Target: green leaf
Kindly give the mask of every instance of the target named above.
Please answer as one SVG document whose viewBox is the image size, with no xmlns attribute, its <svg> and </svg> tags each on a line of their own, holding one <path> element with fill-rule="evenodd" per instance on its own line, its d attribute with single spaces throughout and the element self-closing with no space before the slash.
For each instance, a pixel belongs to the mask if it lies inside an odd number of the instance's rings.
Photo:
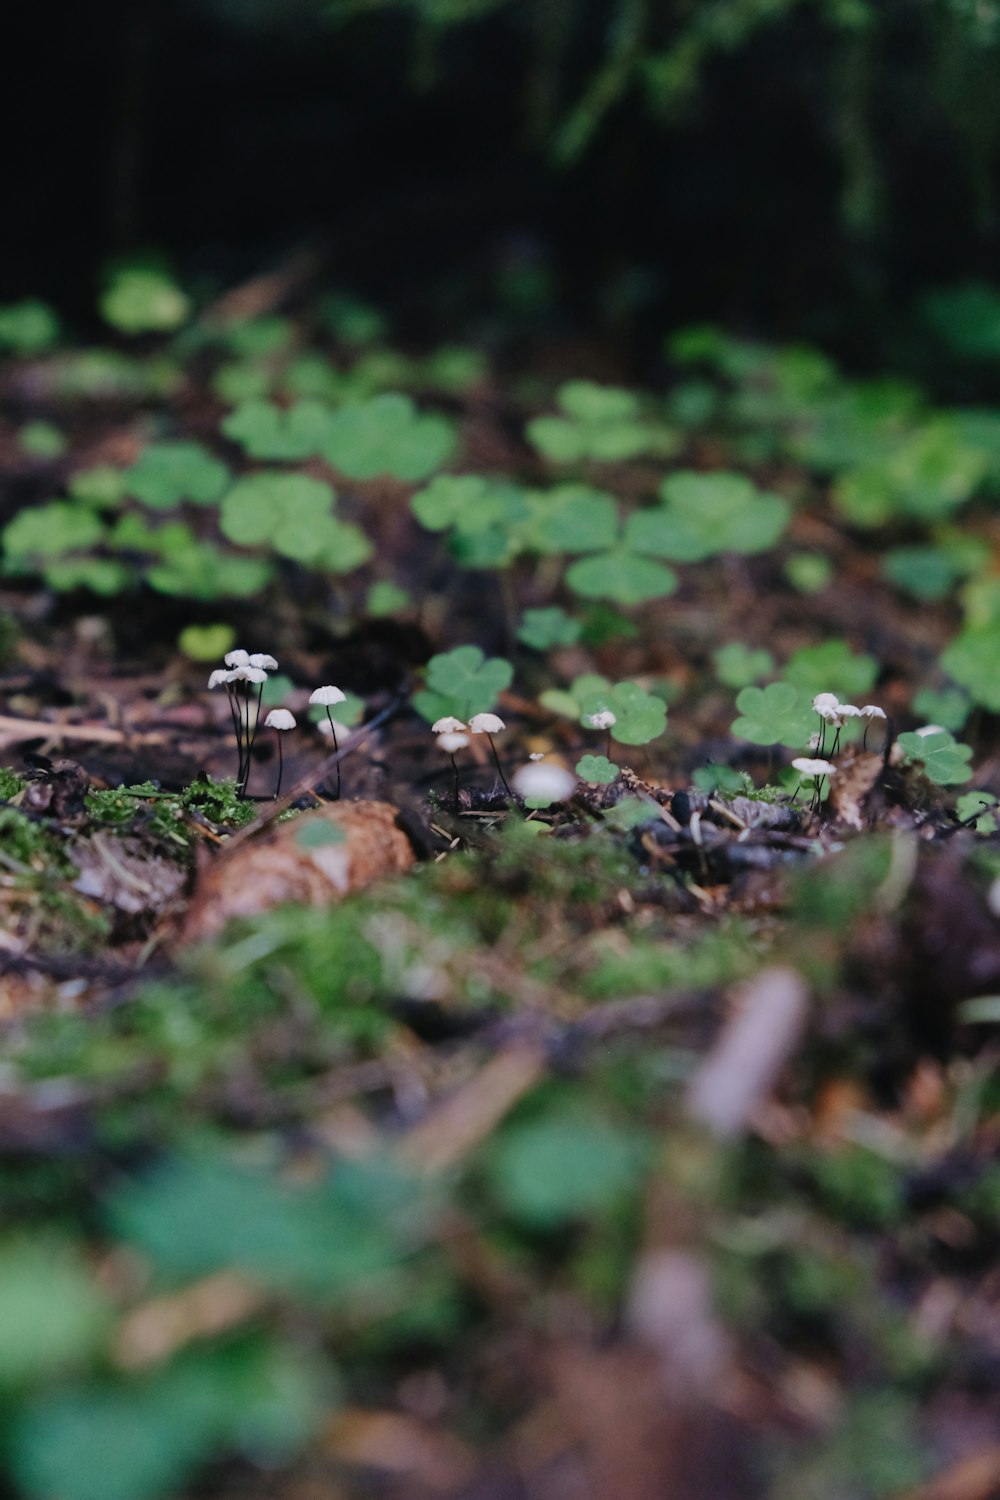
<svg viewBox="0 0 1000 1500">
<path fill-rule="evenodd" d="M 777 495 L 759 491 L 744 475 L 722 472 L 676 471 L 664 480 L 659 491 L 665 508 L 636 512 L 629 520 L 625 538 L 636 550 L 681 561 L 695 561 L 728 552 L 749 554 L 767 550 L 777 542 L 787 526 L 791 513 L 789 503 Z"/>
<path fill-rule="evenodd" d="M 775 670 L 775 661 L 770 652 L 762 648 L 754 649 L 741 642 L 731 642 L 714 651 L 712 658 L 716 674 L 720 682 L 729 687 L 739 688 L 772 674 Z"/>
<path fill-rule="evenodd" d="M 616 715 L 616 722 L 610 729 L 610 736 L 616 743 L 634 745 L 643 744 L 663 733 L 666 725 L 667 710 L 663 700 L 632 682 L 613 684 L 599 674 L 585 674 L 574 681 L 571 691 L 581 723 L 592 729 L 589 721 L 593 715 L 609 709 Z"/>
<path fill-rule="evenodd" d="M 500 693 L 509 686 L 513 678 L 513 668 L 509 662 L 501 658 L 486 658 L 479 647 L 467 645 L 433 656 L 427 666 L 426 682 L 431 694 L 451 705 L 443 711 L 467 722 L 475 713 L 492 711 Z M 418 711 L 424 713 L 424 708 L 418 705 Z"/>
<path fill-rule="evenodd" d="M 639 556 L 624 545 L 611 551 L 599 553 L 574 562 L 566 572 L 566 584 L 577 594 L 585 598 L 608 599 L 622 605 L 635 605 L 672 594 L 677 586 L 677 577 L 670 568 L 650 558 Z"/>
<path fill-rule="evenodd" d="M 37 1238 L 7 1241 L 0 1251 L 0 1386 L 19 1385 L 56 1376 L 95 1356 L 109 1327 L 111 1312 L 107 1297 L 75 1248 L 59 1241 Z"/>
<path fill-rule="evenodd" d="M 957 742 L 948 730 L 942 730 L 926 736 L 916 732 L 899 734 L 898 743 L 910 762 L 921 764 L 928 778 L 938 784 L 943 785 L 959 784 L 970 779 L 972 774 L 969 764 L 973 752 L 969 746 Z"/>
<path fill-rule="evenodd" d="M 816 719 L 811 707 L 811 694 L 789 682 L 780 681 L 761 687 L 745 686 L 737 696 L 736 705 L 740 715 L 732 725 L 732 734 L 750 742 L 766 746 L 780 743 L 795 747 L 804 746 L 816 726 Z"/>
<path fill-rule="evenodd" d="M 101 313 L 105 320 L 120 332 L 131 335 L 172 330 L 187 320 L 191 311 L 190 300 L 171 278 L 161 271 L 139 267 L 124 267 L 114 274 L 99 303 Z"/>
<path fill-rule="evenodd" d="M 529 508 L 522 488 L 503 479 L 471 474 L 453 475 L 436 475 L 429 485 L 413 494 L 411 505 L 414 515 L 429 530 L 440 531 L 452 528 L 464 538 L 475 538 L 484 533 L 497 532 L 501 534 L 500 551 L 506 551 L 507 541 L 502 533 L 515 527 L 529 516 Z"/>
<path fill-rule="evenodd" d="M 4 528 L 2 535 L 3 545 L 7 560 L 20 565 L 35 563 L 39 560 L 87 549 L 99 543 L 105 535 L 103 523 L 94 513 L 81 505 L 63 501 L 55 501 L 23 510 Z"/>
<path fill-rule="evenodd" d="M 190 660 L 201 663 L 215 662 L 221 660 L 227 652 L 232 649 L 236 641 L 236 631 L 230 624 L 218 622 L 204 625 L 188 625 L 178 636 L 178 647 Z"/>
<path fill-rule="evenodd" d="M 161 593 L 209 601 L 224 597 L 249 598 L 260 593 L 272 576 L 272 566 L 263 559 L 237 556 L 202 541 L 194 540 L 192 544 L 176 551 L 148 568 L 145 577 L 149 585 Z"/>
<path fill-rule="evenodd" d="M 102 597 L 111 597 L 126 589 L 130 581 L 130 571 L 120 563 L 113 560 L 99 557 L 78 556 L 51 560 L 44 566 L 43 575 L 48 586 L 59 592 L 66 592 L 79 588 L 86 588 Z"/>
<path fill-rule="evenodd" d="M 581 623 L 556 606 L 525 609 L 518 632 L 518 639 L 524 644 L 535 650 L 543 651 L 556 646 L 566 646 L 574 644 L 580 637 Z"/>
<path fill-rule="evenodd" d="M 942 654 L 940 660 L 942 668 L 960 686 L 966 689 L 974 702 L 994 712 L 1000 712 L 1000 671 L 996 670 L 1000 658 L 1000 619 L 968 626 L 952 641 Z"/>
<path fill-rule="evenodd" d="M 868 654 L 855 654 L 846 641 L 836 639 L 796 650 L 786 665 L 782 674 L 786 680 L 804 691 L 810 700 L 820 692 L 831 691 L 849 701 L 858 699 L 872 688 L 878 674 L 878 662 Z"/>
<path fill-rule="evenodd" d="M 977 833 L 990 834 L 997 831 L 997 796 L 977 790 L 960 795 L 956 800 L 956 815 L 960 821 L 967 822 L 974 819 L 972 825 Z"/>
<path fill-rule="evenodd" d="M 200 444 L 186 441 L 170 441 L 149 445 L 135 462 L 122 476 L 126 492 L 150 508 L 159 509 L 171 508 L 185 499 L 202 504 L 210 504 L 217 500 L 231 479 L 230 471 Z"/>
<path fill-rule="evenodd" d="M 17 437 L 19 445 L 24 452 L 39 459 L 54 459 L 60 457 L 66 450 L 67 445 L 65 436 L 57 426 L 47 421 L 34 421 L 25 424 L 18 430 Z"/>
<path fill-rule="evenodd" d="M 586 754 L 578 761 L 575 768 L 577 774 L 582 780 L 592 784 L 607 785 L 617 780 L 619 773 L 619 768 L 609 759 L 603 755 Z"/>
<path fill-rule="evenodd" d="M 516 1218 L 538 1226 L 555 1226 L 612 1210 L 635 1190 L 648 1162 L 648 1143 L 642 1135 L 596 1116 L 569 1112 L 509 1128 L 488 1154 L 487 1173 L 491 1188 L 500 1204 Z"/>
<path fill-rule="evenodd" d="M 332 510 L 335 502 L 334 492 L 329 485 L 307 474 L 295 473 L 260 472 L 238 481 L 223 497 L 220 513 L 220 529 L 230 541 L 246 546 L 269 543 L 282 555 L 309 563 L 335 544 Z"/>
<path fill-rule="evenodd" d="M 531 546 L 546 553 L 578 553 L 602 551 L 614 546 L 618 528 L 618 508 L 613 496 L 603 491 L 581 484 L 558 485 L 548 492 L 535 492 L 532 497 L 533 513 L 528 535 Z"/>
<path fill-rule="evenodd" d="M 44 353 L 58 342 L 60 334 L 59 322 L 54 311 L 45 303 L 35 298 L 28 298 L 15 303 L 0 307 L 0 347 L 20 356 L 30 356 Z"/>
<path fill-rule="evenodd" d="M 422 480 L 444 465 L 452 455 L 455 443 L 454 427 L 448 420 L 436 414 L 419 414 L 408 396 L 396 393 L 386 393 L 364 401 L 349 402 L 332 414 L 322 452 L 327 460 L 342 473 L 353 479 L 370 479 L 384 473 L 406 482 Z"/>
<path fill-rule="evenodd" d="M 125 495 L 125 484 L 123 472 L 109 465 L 100 465 L 88 469 L 80 470 L 71 475 L 67 483 L 69 494 L 75 499 L 95 510 L 116 509 Z"/>
<path fill-rule="evenodd" d="M 284 409 L 265 399 L 251 399 L 244 402 L 222 421 L 221 430 L 230 439 L 240 444 L 248 455 L 258 459 L 280 461 L 304 460 L 322 453 L 329 439 L 334 410 L 319 400 L 301 400 Z"/>
</svg>

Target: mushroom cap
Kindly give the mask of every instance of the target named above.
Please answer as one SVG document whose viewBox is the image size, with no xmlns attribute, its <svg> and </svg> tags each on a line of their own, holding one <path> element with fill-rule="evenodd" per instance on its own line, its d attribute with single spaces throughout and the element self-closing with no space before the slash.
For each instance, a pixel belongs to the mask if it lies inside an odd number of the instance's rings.
<svg viewBox="0 0 1000 1500">
<path fill-rule="evenodd" d="M 504 721 L 494 713 L 483 712 L 475 715 L 470 719 L 468 726 L 469 731 L 474 734 L 484 733 L 489 734 L 498 733 L 506 728 Z"/>
<path fill-rule="evenodd" d="M 224 660 L 227 667 L 233 668 L 246 666 L 250 664 L 250 658 L 247 652 L 241 649 L 235 649 L 225 655 Z"/>
<path fill-rule="evenodd" d="M 464 722 L 453 716 L 444 716 L 433 723 L 431 727 L 434 734 L 451 734 L 463 732 L 467 727 Z"/>
<path fill-rule="evenodd" d="M 609 729 L 617 723 L 617 717 L 611 709 L 603 709 L 597 712 L 585 716 L 585 722 L 589 727 L 597 729 Z"/>
<path fill-rule="evenodd" d="M 249 665 L 253 667 L 271 671 L 277 669 L 278 663 L 274 657 L 266 653 L 255 653 L 249 656 Z"/>
<path fill-rule="evenodd" d="M 841 706 L 836 695 L 828 691 L 815 696 L 812 701 L 812 706 L 815 711 L 822 716 L 835 715 L 839 713 Z"/>
<path fill-rule="evenodd" d="M 551 803 L 565 801 L 577 787 L 580 779 L 555 760 L 530 763 L 518 769 L 513 778 L 513 786 L 523 798 L 540 801 L 546 799 Z"/>
<path fill-rule="evenodd" d="M 439 748 L 446 752 L 451 753 L 467 747 L 470 743 L 469 736 L 463 732 L 440 732 L 437 741 Z"/>
<path fill-rule="evenodd" d="M 346 695 L 337 687 L 329 684 L 318 687 L 310 694 L 309 703 L 325 706 L 329 706 L 346 701 Z"/>
<path fill-rule="evenodd" d="M 238 665 L 228 675 L 228 681 L 245 681 L 257 684 L 262 684 L 267 681 L 267 673 L 264 669 L 248 665 Z"/>
<path fill-rule="evenodd" d="M 223 668 L 213 670 L 208 680 L 208 689 L 212 690 L 221 685 L 229 684 L 232 674 L 227 670 Z"/>
<path fill-rule="evenodd" d="M 870 719 L 876 718 L 885 720 L 887 716 L 885 711 L 879 706 L 873 704 L 869 704 L 862 707 L 859 711 L 861 716 Z"/>
<path fill-rule="evenodd" d="M 792 767 L 804 775 L 809 776 L 828 776 L 836 774 L 837 767 L 827 760 L 804 757 L 795 757 L 791 763 Z"/>
<path fill-rule="evenodd" d="M 264 721 L 265 726 L 280 731 L 286 731 L 296 727 L 296 720 L 294 716 L 289 710 L 280 708 L 270 710 Z"/>
</svg>

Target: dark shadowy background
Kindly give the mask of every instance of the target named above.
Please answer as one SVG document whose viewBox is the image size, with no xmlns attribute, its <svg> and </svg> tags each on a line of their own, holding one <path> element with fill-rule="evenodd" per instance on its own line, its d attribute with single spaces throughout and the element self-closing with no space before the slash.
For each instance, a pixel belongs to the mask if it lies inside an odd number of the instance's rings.
<svg viewBox="0 0 1000 1500">
<path fill-rule="evenodd" d="M 331 278 L 388 306 L 414 335 L 468 333 L 472 315 L 543 316 L 577 332 L 615 336 L 642 355 L 666 327 L 706 317 L 773 337 L 813 337 L 863 365 L 906 341 L 906 318 L 924 290 L 992 273 L 998 247 L 997 144 L 1000 139 L 1000 8 L 991 0 L 534 0 L 368 0 L 110 0 L 98 6 L 13 5 L 4 18 L 12 170 L 7 175 L 7 229 L 0 251 L 0 300 L 41 295 L 85 330 L 102 269 L 113 255 L 151 248 L 168 256 L 185 283 L 220 288 L 305 244 L 322 248 Z"/>
</svg>

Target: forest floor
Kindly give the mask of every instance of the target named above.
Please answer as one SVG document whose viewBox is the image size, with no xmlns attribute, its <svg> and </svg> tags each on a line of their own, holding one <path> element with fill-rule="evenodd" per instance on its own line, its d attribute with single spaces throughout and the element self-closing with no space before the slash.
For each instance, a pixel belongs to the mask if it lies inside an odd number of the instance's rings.
<svg viewBox="0 0 1000 1500">
<path fill-rule="evenodd" d="M 1000 972 L 997 724 L 980 706 L 966 725 L 975 768 L 950 779 L 896 746 L 921 685 L 947 695 L 938 662 L 960 620 L 954 587 L 914 597 L 885 578 L 880 539 L 830 509 L 827 479 L 777 445 L 748 444 L 719 416 L 674 436 L 670 457 L 584 463 L 573 479 L 638 506 L 667 470 L 737 470 L 795 505 L 779 541 L 686 564 L 675 588 L 639 602 L 571 589 L 550 555 L 467 564 L 413 516 L 413 481 L 303 460 L 298 471 L 338 488 L 341 514 L 368 537 L 368 562 L 341 578 L 277 549 L 268 579 L 245 598 L 149 586 L 142 547 L 117 552 L 90 533 L 74 555 L 132 567 L 129 584 L 104 592 L 18 565 L 3 580 L 0 1010 L 0 1312 L 5 1461 L 15 1493 L 68 1500 L 155 1500 L 156 1496 L 506 1500 L 987 1500 L 1000 1495 L 1000 1090 L 997 1073 Z M 0 383 L 4 524 L 51 501 L 74 473 L 126 469 L 160 436 L 202 443 L 240 470 L 237 446 L 217 436 L 228 409 L 196 349 L 165 395 L 147 387 L 83 401 L 58 385 L 59 357 L 11 359 Z M 521 433 L 561 377 L 621 384 L 601 353 L 569 348 L 536 360 L 513 397 L 497 375 L 422 397 L 455 424 L 460 471 L 538 487 L 552 465 Z M 798 664 L 797 691 L 861 691 L 888 715 L 836 748 L 834 775 L 796 793 L 792 737 L 733 736 L 734 697 L 757 678 L 745 658 Z M 484 734 L 447 757 L 416 707 L 431 661 L 466 642 L 510 667 L 493 697 L 502 780 Z M 242 799 L 229 698 L 206 688 L 211 640 L 278 659 L 268 690 L 301 721 L 283 744 L 280 800 L 276 733 L 260 727 Z M 587 676 L 639 686 L 670 711 L 666 730 L 614 742 L 572 710 Z M 572 769 L 585 753 L 613 767 L 541 808 L 508 788 L 532 754 Z M 310 689 L 333 681 L 348 695 L 338 754 L 308 713 Z M 523 610 L 552 608 L 583 627 L 548 621 L 555 640 L 526 644 Z M 992 510 L 981 505 L 968 526 L 981 548 L 995 543 Z M 808 588 L 789 558 L 825 560 Z M 65 441 L 42 453 L 46 425 Z"/>
</svg>

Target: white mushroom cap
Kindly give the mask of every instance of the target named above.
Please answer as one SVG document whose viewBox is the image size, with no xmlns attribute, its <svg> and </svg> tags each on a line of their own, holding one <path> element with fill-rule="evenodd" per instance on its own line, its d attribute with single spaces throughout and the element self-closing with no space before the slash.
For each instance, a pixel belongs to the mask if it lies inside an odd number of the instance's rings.
<svg viewBox="0 0 1000 1500">
<path fill-rule="evenodd" d="M 528 800 L 550 803 L 565 801 L 575 791 L 580 779 L 555 760 L 549 760 L 522 766 L 514 775 L 513 784 L 519 795 Z"/>
<path fill-rule="evenodd" d="M 264 669 L 248 665 L 238 665 L 227 675 L 229 681 L 244 681 L 256 684 L 261 684 L 267 681 L 267 673 Z"/>
<path fill-rule="evenodd" d="M 324 685 L 316 689 L 310 694 L 309 703 L 329 706 L 346 701 L 346 695 L 338 687 L 331 685 Z"/>
<path fill-rule="evenodd" d="M 881 719 L 885 720 L 887 716 L 885 711 L 879 706 L 872 704 L 867 704 L 859 710 L 861 716 L 870 719 Z"/>
<path fill-rule="evenodd" d="M 433 723 L 431 727 L 434 734 L 451 734 L 463 732 L 467 727 L 464 722 L 453 716 L 444 716 Z"/>
<path fill-rule="evenodd" d="M 253 667 L 263 669 L 269 671 L 277 669 L 278 663 L 274 657 L 265 653 L 256 653 L 249 656 L 249 665 Z"/>
<path fill-rule="evenodd" d="M 470 720 L 468 726 L 469 731 L 474 734 L 484 733 L 489 734 L 497 733 L 507 728 L 504 722 L 498 715 L 488 712 L 484 712 L 474 715 Z"/>
<path fill-rule="evenodd" d="M 228 684 L 232 679 L 232 674 L 225 669 L 216 669 L 212 671 L 208 680 L 208 689 L 212 690 L 221 685 Z"/>
<path fill-rule="evenodd" d="M 224 658 L 226 666 L 231 668 L 244 667 L 250 664 L 250 658 L 247 652 L 241 649 L 236 649 L 226 654 Z"/>
<path fill-rule="evenodd" d="M 847 704 L 839 704 L 838 714 L 843 718 L 862 717 L 862 710 L 855 705 Z"/>
<path fill-rule="evenodd" d="M 841 708 L 837 695 L 829 692 L 817 694 L 812 701 L 812 708 L 823 717 L 838 714 Z"/>
<path fill-rule="evenodd" d="M 914 733 L 921 737 L 926 737 L 941 733 L 947 732 L 943 725 L 929 724 L 916 729 Z"/>
<path fill-rule="evenodd" d="M 289 710 L 280 708 L 270 710 L 264 721 L 265 726 L 280 731 L 287 731 L 296 727 L 296 720 L 294 716 Z"/>
<path fill-rule="evenodd" d="M 469 736 L 463 732 L 445 732 L 438 733 L 437 745 L 444 751 L 450 753 L 467 747 L 470 743 Z"/>
<path fill-rule="evenodd" d="M 804 757 L 798 757 L 791 760 L 792 767 L 804 775 L 809 776 L 828 776 L 836 774 L 837 767 L 829 761 Z"/>
<path fill-rule="evenodd" d="M 597 729 L 609 729 L 617 723 L 617 716 L 609 709 L 605 709 L 585 716 L 585 722 L 591 727 Z"/>
</svg>

